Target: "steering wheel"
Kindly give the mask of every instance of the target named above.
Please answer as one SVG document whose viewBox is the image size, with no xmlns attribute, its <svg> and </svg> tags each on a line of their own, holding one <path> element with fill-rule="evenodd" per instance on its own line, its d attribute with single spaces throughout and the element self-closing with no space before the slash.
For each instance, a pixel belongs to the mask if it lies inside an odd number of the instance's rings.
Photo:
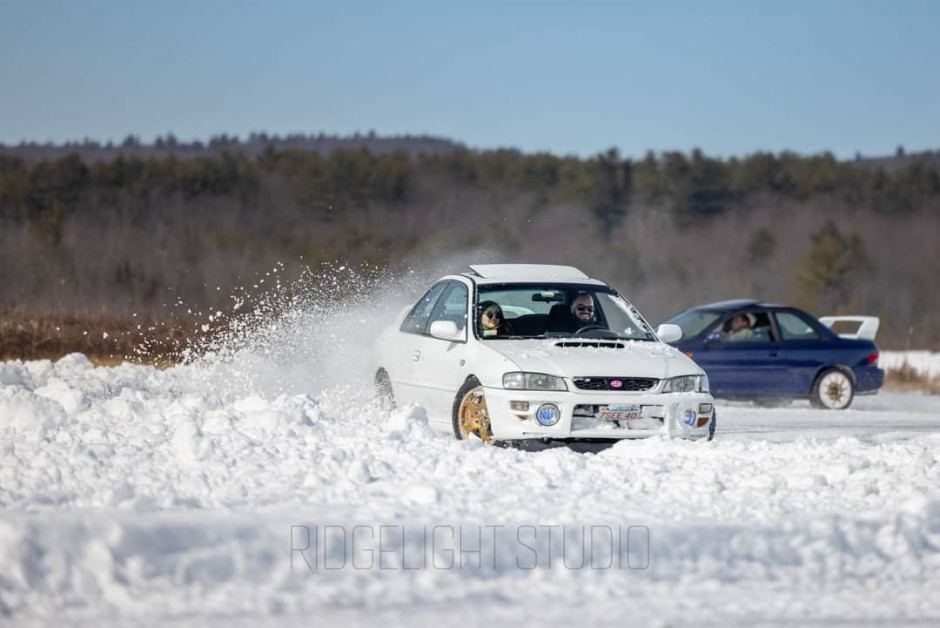
<svg viewBox="0 0 940 628">
<path fill-rule="evenodd" d="M 606 326 L 598 324 L 591 324 L 580 328 L 573 333 L 576 335 L 581 335 L 589 331 L 594 331 L 599 330 L 610 331 Z"/>
</svg>

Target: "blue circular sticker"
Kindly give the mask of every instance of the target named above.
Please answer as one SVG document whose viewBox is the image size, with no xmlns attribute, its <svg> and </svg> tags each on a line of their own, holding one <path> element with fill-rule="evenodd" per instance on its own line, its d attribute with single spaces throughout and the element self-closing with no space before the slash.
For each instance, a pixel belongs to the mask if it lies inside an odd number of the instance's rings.
<svg viewBox="0 0 940 628">
<path fill-rule="evenodd" d="M 558 422 L 561 416 L 559 408 L 553 404 L 544 404 L 538 408 L 536 415 L 537 421 L 544 426 L 551 426 Z"/>
</svg>

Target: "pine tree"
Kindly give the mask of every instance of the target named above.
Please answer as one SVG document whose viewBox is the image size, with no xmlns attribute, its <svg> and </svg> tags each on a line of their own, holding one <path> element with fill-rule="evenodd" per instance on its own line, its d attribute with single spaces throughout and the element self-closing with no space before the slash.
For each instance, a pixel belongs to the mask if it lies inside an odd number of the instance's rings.
<svg viewBox="0 0 940 628">
<path fill-rule="evenodd" d="M 758 264 L 763 263 L 773 254 L 776 247 L 776 239 L 771 231 L 764 226 L 755 231 L 748 241 L 746 248 L 746 258 L 749 263 Z"/>
<path fill-rule="evenodd" d="M 811 244 L 795 270 L 796 305 L 817 313 L 838 313 L 843 310 L 855 306 L 854 291 L 859 275 L 870 266 L 862 238 L 855 231 L 845 237 L 833 222 L 829 220 L 811 239 Z"/>
</svg>

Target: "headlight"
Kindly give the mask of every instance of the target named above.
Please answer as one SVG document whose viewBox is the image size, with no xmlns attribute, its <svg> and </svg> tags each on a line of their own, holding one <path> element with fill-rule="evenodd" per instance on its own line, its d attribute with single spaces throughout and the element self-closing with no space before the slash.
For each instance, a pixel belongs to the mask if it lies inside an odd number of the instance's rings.
<svg viewBox="0 0 940 628">
<path fill-rule="evenodd" d="M 504 374 L 502 381 L 504 388 L 508 389 L 523 390 L 546 390 L 567 391 L 567 387 L 563 378 L 555 376 L 537 373 L 513 372 Z"/>
<path fill-rule="evenodd" d="M 691 376 L 683 376 L 671 378 L 666 380 L 662 392 L 667 393 L 700 392 L 709 392 L 709 383 L 706 375 L 693 375 Z"/>
</svg>

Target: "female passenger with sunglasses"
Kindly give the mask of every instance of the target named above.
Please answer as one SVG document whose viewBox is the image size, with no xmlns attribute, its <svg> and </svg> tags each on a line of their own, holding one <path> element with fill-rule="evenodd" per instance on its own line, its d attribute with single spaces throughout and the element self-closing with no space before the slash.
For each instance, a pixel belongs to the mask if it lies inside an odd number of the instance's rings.
<svg viewBox="0 0 940 628">
<path fill-rule="evenodd" d="M 480 316 L 480 326 L 481 334 L 485 337 L 501 337 L 510 336 L 514 333 L 511 325 L 505 320 L 500 306 L 493 301 L 484 301 L 479 304 Z"/>
</svg>

